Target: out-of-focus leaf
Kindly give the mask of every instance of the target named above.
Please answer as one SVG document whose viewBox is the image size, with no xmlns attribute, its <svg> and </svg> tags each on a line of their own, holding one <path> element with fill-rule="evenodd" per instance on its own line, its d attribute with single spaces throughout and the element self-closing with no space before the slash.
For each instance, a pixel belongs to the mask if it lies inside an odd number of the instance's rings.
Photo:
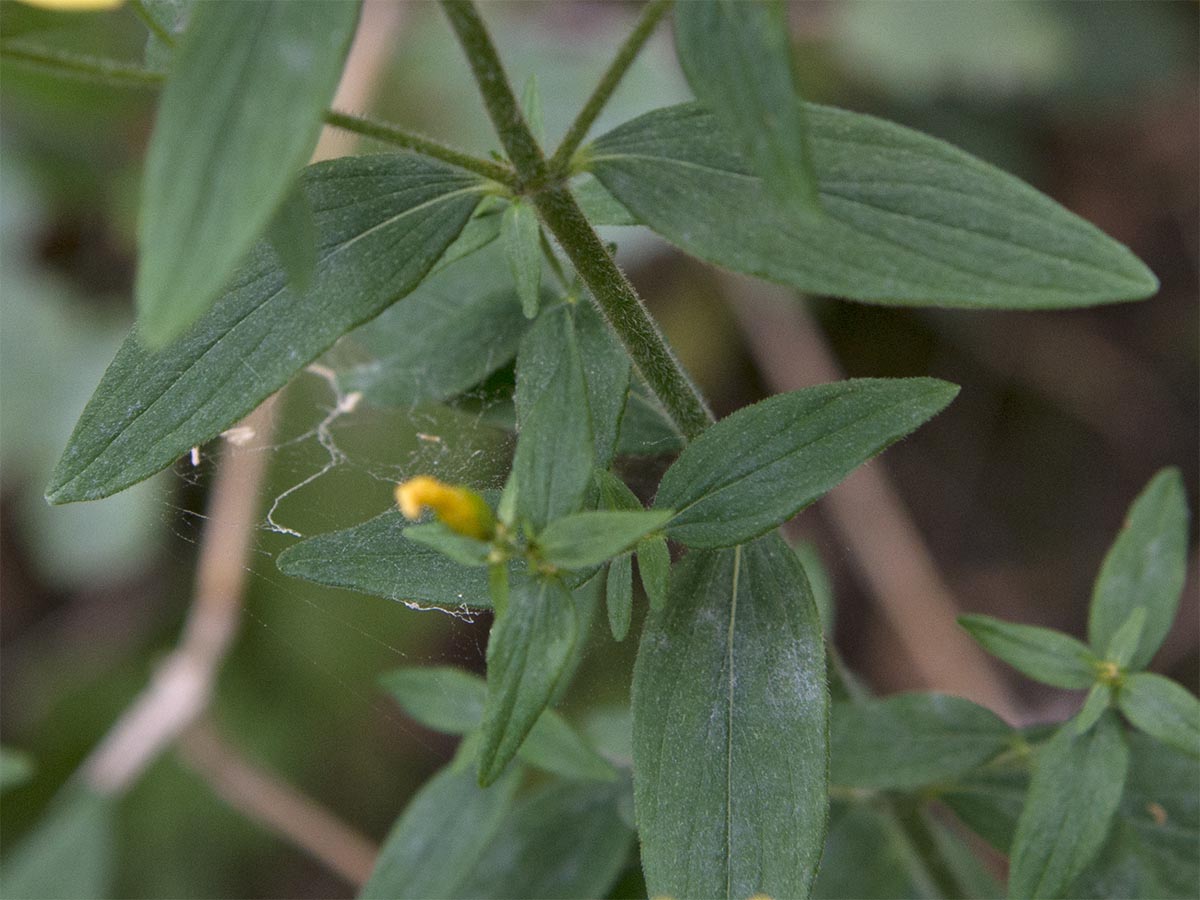
<svg viewBox="0 0 1200 900">
<path fill-rule="evenodd" d="M 795 215 L 818 213 L 820 205 L 805 120 L 805 110 L 797 90 L 785 4 L 779 1 L 750 3 L 727 0 L 691 0 L 675 8 L 675 35 L 680 63 L 696 96 L 740 145 L 769 194 Z"/>
<path fill-rule="evenodd" d="M 682 450 L 686 442 L 657 401 L 639 379 L 635 378 L 631 382 L 625 413 L 622 418 L 616 451 L 618 455 L 647 456 L 672 454 Z"/>
<path fill-rule="evenodd" d="M 1013 732 L 992 712 L 963 698 L 933 693 L 914 693 L 852 703 L 836 703 L 832 706 L 830 729 L 831 782 L 848 787 L 912 790 L 962 774 L 1000 753 L 1009 745 Z"/>
<path fill-rule="evenodd" d="M 398 511 L 393 509 L 359 525 L 304 540 L 283 551 L 277 559 L 277 566 L 285 574 L 321 584 L 345 588 L 400 602 L 454 609 L 464 608 L 489 609 L 491 605 L 486 569 L 461 566 L 437 551 L 407 539 L 403 534 L 412 524 Z"/>
<path fill-rule="evenodd" d="M 481 858 L 501 826 L 522 775 L 516 766 L 487 789 L 479 787 L 468 760 L 461 752 L 459 758 L 436 775 L 419 790 L 391 830 L 380 852 L 370 879 L 359 897 L 393 900 L 456 896 L 472 866 Z"/>
<path fill-rule="evenodd" d="M 1118 707 L 1134 726 L 1158 740 L 1194 757 L 1200 757 L 1200 700 L 1179 683 L 1152 673 L 1137 673 L 1126 678 L 1117 693 Z"/>
<path fill-rule="evenodd" d="M 0 872 L 0 897 L 24 900 L 89 900 L 111 896 L 114 859 L 115 804 L 112 798 L 99 795 L 81 786 L 71 786 L 55 798 L 41 820 L 27 836 L 5 856 L 5 863 Z"/>
<path fill-rule="evenodd" d="M 942 410 L 958 392 L 958 387 L 930 377 L 906 379 L 859 379 L 813 387 L 778 395 L 738 411 L 704 431 L 684 451 L 663 476 L 654 506 L 678 510 L 667 529 L 668 536 L 697 549 L 730 546 L 757 536 L 789 519 L 836 485 L 855 468 Z"/>
<path fill-rule="evenodd" d="M 537 538 L 537 546 L 542 559 L 552 565 L 567 569 L 581 569 L 599 564 L 632 548 L 644 536 L 662 527 L 674 515 L 672 510 L 645 510 L 627 511 L 598 510 L 578 513 L 563 517 L 548 524 Z"/>
<path fill-rule="evenodd" d="M 460 565 L 470 567 L 487 566 L 492 544 L 457 533 L 442 522 L 429 522 L 421 525 L 411 525 L 404 530 L 404 538 L 410 542 L 421 545 L 442 554 Z"/>
<path fill-rule="evenodd" d="M 639 541 L 637 548 L 637 556 L 640 579 L 652 610 L 660 609 L 665 603 L 669 590 L 670 569 L 671 565 L 669 549 L 665 538 L 660 535 L 653 535 Z"/>
<path fill-rule="evenodd" d="M 624 866 L 633 843 L 634 833 L 621 817 L 618 805 L 624 786 L 593 783 L 552 784 L 527 797 L 512 810 L 454 896 L 474 900 L 539 900 L 562 900 L 604 897 Z"/>
<path fill-rule="evenodd" d="M 633 684 L 635 796 L 644 870 L 651 896 L 743 898 L 755 894 L 783 897 L 808 897 L 820 854 L 826 822 L 826 688 L 820 623 L 806 581 L 793 552 L 773 534 L 740 548 L 688 554 L 675 568 L 667 605 L 648 620 L 639 650 Z"/>
<path fill-rule="evenodd" d="M 1063 727 L 1039 751 L 1025 806 L 1017 823 L 1012 848 L 1008 890 L 1010 900 L 1022 898 L 1054 898 L 1062 895 L 1073 880 L 1084 871 L 1104 842 L 1118 807 L 1129 766 L 1129 750 L 1116 715 L 1109 710 L 1085 734 L 1077 734 L 1070 722 Z"/>
<path fill-rule="evenodd" d="M 958 621 L 987 651 L 1030 677 L 1049 685 L 1070 689 L 1087 689 L 1096 678 L 1096 657 L 1086 645 L 1072 637 L 1052 629 L 1007 622 L 983 615 L 968 615 L 959 617 Z"/>
<path fill-rule="evenodd" d="M 1129 664 L 1132 669 L 1143 669 L 1152 658 L 1174 621 L 1185 576 L 1188 514 L 1182 477 L 1177 469 L 1167 468 L 1156 474 L 1132 505 L 1121 530 L 1107 554 L 1096 581 L 1090 608 L 1088 628 L 1089 641 L 1095 650 L 1105 649 L 1135 606 L 1146 607 L 1146 619 L 1138 647 Z"/>
<path fill-rule="evenodd" d="M 567 665 L 576 640 L 578 627 L 575 604 L 571 594 L 559 578 L 515 572 L 510 575 L 510 590 L 507 610 L 497 618 L 490 635 L 487 652 L 487 692 L 478 765 L 479 783 L 486 786 L 499 777 L 551 700 L 555 688 Z"/>
<path fill-rule="evenodd" d="M 266 228 L 265 237 L 273 249 L 295 293 L 304 293 L 310 285 L 316 268 L 317 244 L 316 225 L 312 209 L 304 193 L 295 184 L 285 193 L 275 214 Z"/>
<path fill-rule="evenodd" d="M 0 747 L 0 792 L 19 786 L 29 780 L 34 771 L 34 765 L 32 760 L 27 754 L 5 747 Z"/>
<path fill-rule="evenodd" d="M 348 342 L 369 352 L 370 360 L 347 371 L 342 378 L 343 391 L 359 390 L 373 403 L 405 408 L 446 400 L 467 390 L 512 360 L 526 325 L 514 288 L 496 275 L 503 265 L 502 248 L 495 244 L 475 251 L 448 266 L 440 267 L 400 302 L 349 335 Z M 481 219 L 472 219 L 469 228 Z M 460 240 L 467 236 L 465 228 Z"/>
<path fill-rule="evenodd" d="M 628 633 L 631 622 L 633 595 L 632 554 L 623 554 L 612 561 L 608 568 L 606 579 L 606 608 L 611 632 L 614 640 L 622 642 Z"/>
<path fill-rule="evenodd" d="M 268 245 L 259 245 L 222 297 L 185 336 L 157 354 L 145 349 L 136 330 L 122 346 L 81 417 L 46 491 L 50 502 L 63 503 L 108 496 L 151 475 L 233 424 L 351 329 L 369 319 L 413 289 L 461 229 L 478 200 L 478 180 L 437 163 L 406 155 L 344 158 L 308 167 L 301 182 L 315 214 L 319 237 L 319 260 L 311 288 L 301 296 L 291 290 Z"/>
<path fill-rule="evenodd" d="M 1131 610 L 1123 623 L 1113 635 L 1106 647 L 1104 657 L 1106 662 L 1111 662 L 1121 669 L 1128 667 L 1134 655 L 1138 650 L 1141 637 L 1144 631 L 1147 617 L 1145 607 L 1138 606 Z"/>
<path fill-rule="evenodd" d="M 483 679 L 457 668 L 445 667 L 421 667 L 395 670 L 382 676 L 380 683 L 408 714 L 425 726 L 438 731 L 465 735 L 477 728 L 482 720 L 486 696 L 486 684 Z M 532 765 L 565 778 L 611 780 L 615 779 L 615 771 L 556 711 L 547 709 L 536 722 L 518 753 L 519 758 Z"/>
<path fill-rule="evenodd" d="M 610 465 L 616 449 L 622 418 L 625 411 L 631 375 L 631 364 L 627 354 L 593 303 L 589 301 L 580 301 L 575 308 L 575 328 L 587 386 L 588 403 L 595 447 L 594 467 L 606 470 Z"/>
<path fill-rule="evenodd" d="M 512 471 L 519 514 L 538 530 L 550 521 L 578 510 L 592 474 L 594 446 L 588 406 L 586 380 L 570 311 L 565 305 L 544 311 L 521 341 L 517 363 L 516 405 L 518 421 L 518 440 Z"/>
<path fill-rule="evenodd" d="M 823 630 L 827 638 L 833 634 L 836 616 L 836 610 L 830 578 L 818 551 L 811 542 L 801 541 L 793 547 L 807 577 L 822 622 Z"/>
<path fill-rule="evenodd" d="M 158 70 L 167 70 L 173 58 L 176 44 L 185 30 L 195 5 L 194 0 L 141 0 L 143 9 L 171 38 L 173 43 L 169 44 L 164 41 L 152 30 L 148 33 L 144 56 L 147 68 Z"/>
<path fill-rule="evenodd" d="M 789 215 L 776 204 L 714 115 L 696 103 L 649 112 L 602 137 L 591 148 L 590 170 L 639 219 L 685 251 L 716 264 L 812 292 L 884 304 L 957 306 L 980 308 L 1064 308 L 1143 298 L 1157 291 L 1157 278 L 1126 248 L 1022 182 L 938 140 L 869 116 L 808 104 L 805 108 L 824 217 Z"/>
<path fill-rule="evenodd" d="M 1112 703 L 1112 689 L 1106 684 L 1097 682 L 1089 691 L 1080 710 L 1066 726 L 1072 728 L 1076 734 L 1081 735 L 1092 728 Z"/>
<path fill-rule="evenodd" d="M 503 214 L 501 233 L 508 266 L 516 286 L 516 292 L 526 319 L 532 319 L 538 314 L 541 286 L 542 260 L 539 237 L 540 229 L 536 213 L 530 204 L 514 200 Z"/>
<path fill-rule="evenodd" d="M 141 335 L 157 347 L 179 336 L 216 300 L 241 261 L 268 224 L 300 168 L 307 162 L 320 132 L 323 114 L 334 94 L 358 19 L 358 3 L 303 0 L 265 0 L 252 4 L 199 4 L 173 62 L 161 99 L 146 161 L 139 232 L 139 263 L 136 290 Z"/>
</svg>

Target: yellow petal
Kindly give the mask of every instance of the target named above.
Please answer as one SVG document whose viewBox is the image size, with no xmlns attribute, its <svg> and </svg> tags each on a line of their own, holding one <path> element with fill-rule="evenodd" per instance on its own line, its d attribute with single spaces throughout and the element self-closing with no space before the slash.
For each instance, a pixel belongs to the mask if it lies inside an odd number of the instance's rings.
<svg viewBox="0 0 1200 900">
<path fill-rule="evenodd" d="M 431 476 L 421 475 L 397 485 L 394 491 L 398 506 L 405 517 L 413 520 L 418 519 L 425 508 L 431 509 L 442 523 L 457 533 L 481 540 L 490 539 L 494 532 L 494 518 L 490 508 L 480 495 L 466 487 L 446 484 Z"/>
</svg>

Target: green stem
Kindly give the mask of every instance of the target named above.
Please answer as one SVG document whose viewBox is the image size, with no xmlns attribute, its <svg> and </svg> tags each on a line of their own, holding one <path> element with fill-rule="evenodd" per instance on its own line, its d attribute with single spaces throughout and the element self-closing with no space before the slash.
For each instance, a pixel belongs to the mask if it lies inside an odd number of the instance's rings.
<svg viewBox="0 0 1200 900">
<path fill-rule="evenodd" d="M 557 176 L 569 173 L 572 158 L 618 85 L 659 22 L 671 7 L 673 0 L 653 0 L 644 7 L 640 18 L 603 75 L 599 83 L 570 127 L 548 164 L 550 172 Z"/>
<path fill-rule="evenodd" d="M 131 6 L 134 12 L 152 34 L 160 41 L 168 47 L 175 47 L 177 43 L 175 36 L 165 28 L 161 24 L 150 12 L 146 6 L 144 0 L 133 0 Z"/>
<path fill-rule="evenodd" d="M 394 125 L 367 118 L 330 110 L 325 113 L 324 120 L 329 125 L 407 149 L 440 160 L 498 182 L 512 189 L 516 189 L 516 176 L 512 169 L 489 160 L 473 156 L 431 139 L 402 129 Z"/>
<path fill-rule="evenodd" d="M 489 34 L 473 3 L 468 0 L 442 0 L 443 9 L 467 57 L 490 117 L 522 183 L 523 191 L 537 190 L 546 180 L 546 164 L 541 150 L 524 117 Z"/>
<path fill-rule="evenodd" d="M 684 372 L 635 291 L 608 252 L 565 185 L 549 182 L 545 160 L 525 121 L 492 41 L 473 3 L 468 0 L 443 0 L 443 8 L 468 58 L 490 116 L 526 193 L 530 194 L 543 221 L 565 251 L 642 376 L 685 438 L 693 438 L 714 421 L 696 387 Z"/>
<path fill-rule="evenodd" d="M 0 57 L 5 61 L 12 62 L 47 71 L 62 76 L 123 86 L 143 88 L 158 88 L 165 80 L 165 74 L 146 69 L 136 65 L 100 58 L 61 52 L 56 50 L 10 43 L 0 44 Z"/>
</svg>

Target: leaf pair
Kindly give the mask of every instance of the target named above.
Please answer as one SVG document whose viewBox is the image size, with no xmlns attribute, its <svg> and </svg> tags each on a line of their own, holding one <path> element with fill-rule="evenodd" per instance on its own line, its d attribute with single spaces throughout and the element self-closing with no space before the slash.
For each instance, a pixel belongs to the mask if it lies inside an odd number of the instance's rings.
<svg viewBox="0 0 1200 900">
<path fill-rule="evenodd" d="M 1185 577 L 1188 515 L 1181 476 L 1176 469 L 1165 469 L 1155 476 L 1131 506 L 1122 529 L 1107 554 L 1095 584 L 1089 615 L 1089 646 L 1055 630 L 1005 622 L 984 616 L 965 616 L 959 621 L 987 650 L 1034 679 L 1068 689 L 1091 689 L 1081 726 L 1086 727 L 1112 701 L 1136 727 L 1194 756 L 1200 756 L 1200 702 L 1181 686 L 1157 675 L 1139 671 L 1148 664 L 1174 622 Z"/>
</svg>

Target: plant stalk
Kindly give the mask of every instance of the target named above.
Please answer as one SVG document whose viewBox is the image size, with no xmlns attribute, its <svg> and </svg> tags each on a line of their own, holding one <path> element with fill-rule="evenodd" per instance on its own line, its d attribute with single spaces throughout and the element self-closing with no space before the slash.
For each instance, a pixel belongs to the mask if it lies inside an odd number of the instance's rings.
<svg viewBox="0 0 1200 900">
<path fill-rule="evenodd" d="M 556 176 L 569 174 L 572 158 L 616 88 L 658 24 L 671 7 L 673 0 L 652 0 L 644 8 L 636 25 L 619 49 L 597 86 L 572 124 L 548 164 L 550 172 Z"/>
<path fill-rule="evenodd" d="M 502 142 L 517 171 L 519 182 L 530 196 L 547 227 L 565 251 L 642 376 L 682 434 L 691 440 L 715 420 L 700 394 L 678 362 L 629 281 L 625 278 L 564 183 L 551 182 L 541 150 L 525 121 L 493 43 L 471 0 L 443 0 L 443 9 L 467 56 L 487 109 Z"/>
</svg>

